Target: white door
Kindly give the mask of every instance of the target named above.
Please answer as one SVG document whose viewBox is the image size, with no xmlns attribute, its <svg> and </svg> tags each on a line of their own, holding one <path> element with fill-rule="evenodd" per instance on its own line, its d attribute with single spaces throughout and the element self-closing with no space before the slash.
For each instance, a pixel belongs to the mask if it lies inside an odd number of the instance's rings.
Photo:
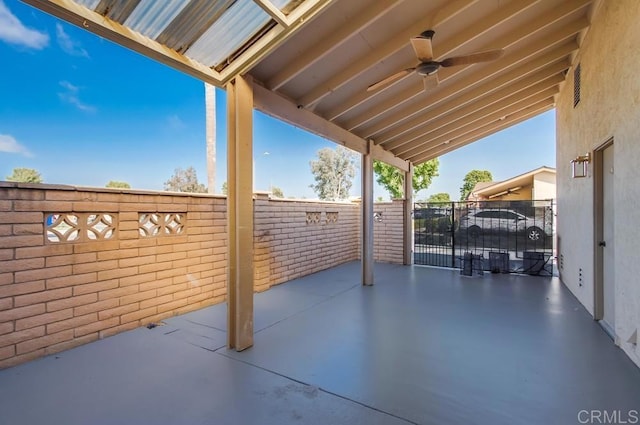
<svg viewBox="0 0 640 425">
<path fill-rule="evenodd" d="M 613 195 L 614 183 L 614 145 L 612 144 L 605 148 L 602 154 L 602 213 L 602 240 L 599 245 L 599 249 L 603 250 L 602 254 L 603 316 L 603 322 L 613 337 L 615 337 L 615 294 L 614 263 L 614 199 Z"/>
</svg>

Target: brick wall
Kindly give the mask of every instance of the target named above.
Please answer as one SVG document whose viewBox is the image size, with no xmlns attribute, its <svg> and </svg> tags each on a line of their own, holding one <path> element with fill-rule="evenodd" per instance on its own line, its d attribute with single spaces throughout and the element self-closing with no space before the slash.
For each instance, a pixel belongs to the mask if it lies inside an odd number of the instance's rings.
<svg viewBox="0 0 640 425">
<path fill-rule="evenodd" d="M 374 216 L 376 217 L 374 221 L 374 260 L 378 262 L 403 264 L 403 200 L 392 200 L 394 201 L 374 204 Z"/>
<path fill-rule="evenodd" d="M 317 202 L 270 199 L 265 195 L 258 195 L 254 203 L 255 219 L 255 236 L 254 243 L 256 290 L 264 290 L 273 285 L 335 266 L 342 263 L 359 259 L 360 239 L 360 205 L 351 203 Z"/>
<path fill-rule="evenodd" d="M 226 296 L 226 198 L 221 196 L 81 188 L 47 185 L 31 185 L 0 182 L 0 369 L 203 307 L 224 301 Z M 255 201 L 254 269 L 256 290 L 261 291 L 280 283 L 360 258 L 360 205 L 347 203 L 277 200 L 258 194 Z M 375 210 L 382 212 L 383 221 L 375 224 L 375 243 L 376 261 L 402 262 L 402 202 L 375 205 Z"/>
<path fill-rule="evenodd" d="M 226 265 L 225 198 L 206 196 L 178 196 L 161 193 L 120 193 L 108 190 L 94 191 L 63 187 L 42 186 L 18 187 L 14 184 L 0 183 L 0 330 L 0 368 L 17 364 L 30 359 L 57 352 L 177 314 L 222 301 L 226 293 Z M 80 235 L 73 241 L 56 241 L 57 235 L 45 233 L 45 224 L 52 213 L 63 216 L 76 217 L 77 222 L 59 227 L 70 231 L 77 223 Z M 149 236 L 140 235 L 139 222 L 142 214 L 155 218 L 178 214 L 182 219 L 183 229 L 164 234 L 163 228 L 150 221 Z M 88 220 L 104 216 L 112 220 L 111 237 L 90 239 L 85 228 Z M 158 235 L 152 235 L 154 227 L 159 230 Z M 104 223 L 95 231 L 103 230 Z"/>
</svg>

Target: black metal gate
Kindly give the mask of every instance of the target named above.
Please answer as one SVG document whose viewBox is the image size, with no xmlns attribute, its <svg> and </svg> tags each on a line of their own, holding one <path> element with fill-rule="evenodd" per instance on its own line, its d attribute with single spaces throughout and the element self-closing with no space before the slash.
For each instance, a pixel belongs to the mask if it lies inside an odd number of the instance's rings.
<svg viewBox="0 0 640 425">
<path fill-rule="evenodd" d="M 552 201 L 491 201 L 436 203 L 418 203 L 414 205 L 414 263 L 441 267 L 464 268 L 496 272 L 516 272 L 534 274 L 551 275 L 553 271 L 554 209 Z"/>
</svg>

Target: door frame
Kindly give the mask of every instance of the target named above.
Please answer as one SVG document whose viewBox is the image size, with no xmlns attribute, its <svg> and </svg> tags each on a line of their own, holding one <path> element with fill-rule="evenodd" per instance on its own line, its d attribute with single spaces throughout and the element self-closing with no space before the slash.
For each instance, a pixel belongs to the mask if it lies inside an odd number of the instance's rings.
<svg viewBox="0 0 640 425">
<path fill-rule="evenodd" d="M 614 138 L 612 137 L 601 144 L 594 148 L 593 155 L 594 200 L 594 231 L 593 235 L 594 259 L 594 320 L 598 321 L 604 319 L 604 280 L 603 251 L 599 246 L 599 242 L 603 240 L 603 198 L 604 194 L 603 181 L 603 156 L 604 150 L 614 144 Z"/>
</svg>

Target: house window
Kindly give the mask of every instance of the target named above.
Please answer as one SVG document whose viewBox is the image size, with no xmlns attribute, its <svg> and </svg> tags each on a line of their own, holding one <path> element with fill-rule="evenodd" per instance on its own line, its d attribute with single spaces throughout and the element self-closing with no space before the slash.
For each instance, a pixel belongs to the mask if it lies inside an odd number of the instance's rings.
<svg viewBox="0 0 640 425">
<path fill-rule="evenodd" d="M 581 64 L 577 64 L 576 68 L 574 70 L 574 106 L 575 108 L 580 101 L 581 76 Z"/>
</svg>

